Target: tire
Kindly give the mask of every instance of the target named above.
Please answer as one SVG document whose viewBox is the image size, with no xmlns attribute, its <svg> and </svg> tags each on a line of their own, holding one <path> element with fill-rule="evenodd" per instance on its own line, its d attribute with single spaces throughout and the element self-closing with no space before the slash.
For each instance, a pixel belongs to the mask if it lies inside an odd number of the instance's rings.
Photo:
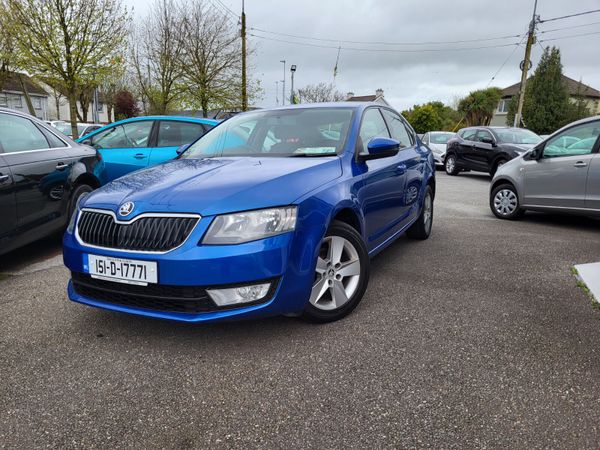
<svg viewBox="0 0 600 450">
<path fill-rule="evenodd" d="M 499 167 L 508 162 L 506 159 L 502 158 L 495 163 L 490 173 L 491 176 L 494 176 Z"/>
<path fill-rule="evenodd" d="M 353 228 L 346 223 L 334 221 L 328 230 L 320 245 L 313 285 L 310 297 L 302 314 L 303 319 L 311 322 L 324 323 L 339 320 L 353 311 L 361 300 L 367 288 L 369 277 L 369 259 L 368 252 L 360 234 Z M 346 275 L 338 272 L 345 269 Z"/>
<path fill-rule="evenodd" d="M 76 186 L 72 193 L 69 201 L 68 212 L 68 218 L 70 219 L 75 209 L 78 200 L 81 196 L 89 193 L 93 191 L 93 188 L 90 186 L 85 184 L 81 184 Z"/>
<path fill-rule="evenodd" d="M 427 186 L 420 215 L 416 222 L 407 230 L 407 236 L 412 239 L 424 240 L 430 237 L 433 222 L 434 200 L 433 192 L 430 186 Z"/>
<path fill-rule="evenodd" d="M 498 186 L 490 193 L 490 207 L 495 216 L 501 219 L 509 220 L 513 220 L 521 218 L 525 212 L 519 205 L 518 193 L 512 184 L 506 183 Z"/>
<path fill-rule="evenodd" d="M 460 171 L 456 166 L 456 156 L 453 154 L 449 154 L 451 155 L 447 155 L 444 166 L 447 174 L 453 176 L 457 175 Z"/>
</svg>

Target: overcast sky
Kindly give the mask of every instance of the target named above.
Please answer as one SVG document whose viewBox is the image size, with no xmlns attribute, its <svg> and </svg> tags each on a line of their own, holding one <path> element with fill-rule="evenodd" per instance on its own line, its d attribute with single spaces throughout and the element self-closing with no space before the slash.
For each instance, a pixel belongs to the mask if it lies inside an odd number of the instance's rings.
<svg viewBox="0 0 600 450">
<path fill-rule="evenodd" d="M 290 78 L 289 65 L 296 64 L 295 87 L 321 82 L 332 82 L 338 46 L 342 46 L 335 83 L 338 90 L 363 95 L 373 94 L 377 88 L 384 89 L 386 100 L 399 110 L 432 100 L 440 100 L 448 104 L 472 90 L 486 87 L 505 60 L 509 59 L 490 85 L 504 87 L 519 81 L 520 73 L 518 66 L 524 55 L 524 44 L 515 50 L 515 45 L 492 48 L 474 48 L 506 45 L 518 42 L 521 38 L 491 39 L 502 36 L 523 34 L 527 29 L 533 10 L 533 0 L 246 0 L 247 32 L 269 38 L 248 37 L 256 52 L 252 60 L 253 76 L 260 79 L 264 90 L 264 98 L 257 105 L 267 107 L 276 105 L 276 81 L 280 81 L 278 98 L 281 103 L 282 60 L 287 60 L 286 95 L 289 99 Z M 561 38 L 535 45 L 532 54 L 533 69 L 539 60 L 543 44 L 560 46 L 565 74 L 600 90 L 600 12 L 567 19 L 539 24 L 539 40 Z M 600 0 L 538 0 L 538 13 L 543 20 L 600 8 Z M 148 0 L 125 0 L 128 5 L 134 6 L 136 17 L 143 15 Z M 382 43 L 448 42 L 462 40 L 479 40 L 475 42 L 419 45 L 386 45 Z M 219 0 L 237 14 L 241 8 L 241 0 Z M 309 40 L 262 32 L 252 28 L 278 33 L 330 40 Z M 332 47 L 324 48 L 277 41 L 273 39 Z M 371 45 L 337 41 L 383 42 Z M 204 0 L 224 10 L 217 0 Z M 588 33 L 597 33 L 576 37 L 565 37 Z"/>
</svg>

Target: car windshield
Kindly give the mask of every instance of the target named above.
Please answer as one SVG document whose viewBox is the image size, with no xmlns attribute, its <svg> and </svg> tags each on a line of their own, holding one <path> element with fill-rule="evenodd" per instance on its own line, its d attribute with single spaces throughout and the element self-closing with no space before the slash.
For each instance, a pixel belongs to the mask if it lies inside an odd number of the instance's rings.
<svg viewBox="0 0 600 450">
<path fill-rule="evenodd" d="M 449 133 L 431 133 L 430 138 L 430 143 L 435 144 L 446 144 L 450 138 L 454 137 L 454 133 L 453 133 L 447 132 Z"/>
<path fill-rule="evenodd" d="M 72 124 L 64 122 L 54 123 L 54 127 L 58 130 L 64 134 L 68 136 L 71 136 L 72 132 L 71 125 Z"/>
<path fill-rule="evenodd" d="M 295 108 L 289 109 L 253 112 L 238 115 L 217 126 L 196 142 L 183 154 L 181 158 L 202 158 L 220 156 L 264 156 L 287 157 L 303 156 L 312 157 L 337 155 L 342 149 L 352 120 L 353 108 Z"/>
<path fill-rule="evenodd" d="M 498 136 L 500 142 L 504 143 L 517 144 L 535 144 L 540 143 L 542 139 L 536 134 L 528 130 L 524 129 L 508 129 L 504 130 L 494 130 Z"/>
</svg>

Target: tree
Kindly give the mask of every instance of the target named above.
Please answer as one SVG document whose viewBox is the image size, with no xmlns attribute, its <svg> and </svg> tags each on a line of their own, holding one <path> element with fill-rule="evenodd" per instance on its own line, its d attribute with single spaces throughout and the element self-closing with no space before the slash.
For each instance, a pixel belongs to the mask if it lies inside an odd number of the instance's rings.
<svg viewBox="0 0 600 450">
<path fill-rule="evenodd" d="M 321 83 L 308 85 L 298 90 L 298 94 L 302 103 L 311 103 L 334 102 L 345 100 L 346 96 L 339 91 L 335 90 L 334 84 Z"/>
<path fill-rule="evenodd" d="M 6 0 L 0 0 L 0 92 L 9 75 L 12 64 L 15 58 L 14 51 L 14 38 L 13 40 L 14 27 L 11 26 L 9 8 Z"/>
<path fill-rule="evenodd" d="M 496 87 L 489 87 L 489 88 L 473 91 L 467 96 L 459 101 L 458 110 L 463 116 L 467 126 L 472 126 L 481 125 L 486 126 L 490 123 L 502 94 L 501 89 Z"/>
<path fill-rule="evenodd" d="M 126 78 L 126 72 L 125 59 L 120 56 L 115 58 L 113 66 L 114 66 L 114 70 L 100 81 L 99 92 L 99 96 L 103 99 L 107 109 L 108 123 L 112 122 L 113 113 L 116 103 L 117 94 L 125 89 L 128 84 L 128 80 Z"/>
<path fill-rule="evenodd" d="M 415 105 L 410 109 L 402 112 L 402 115 L 406 118 L 417 133 L 425 133 L 429 131 L 440 130 L 452 130 L 460 119 L 459 114 L 457 111 L 439 101 L 434 101 L 421 105 Z"/>
<path fill-rule="evenodd" d="M 237 30 L 231 23 L 226 15 L 220 12 L 210 5 L 202 1 L 188 3 L 182 2 L 180 8 L 180 14 L 183 19 L 183 32 L 181 36 L 181 43 L 183 50 L 180 56 L 180 64 L 186 67 L 184 74 L 186 89 L 186 100 L 189 104 L 199 106 L 205 118 L 210 108 L 241 108 L 241 40 Z M 249 97 L 253 96 L 254 89 L 250 86 Z"/>
<path fill-rule="evenodd" d="M 64 85 L 70 105 L 70 115 L 73 137 L 77 139 L 77 98 L 80 86 L 94 82 L 112 69 L 110 62 L 115 53 L 119 53 L 125 44 L 130 21 L 129 13 L 122 5 L 120 0 L 7 0 L 10 6 L 11 18 L 15 26 L 14 40 L 20 57 L 19 65 L 34 75 L 40 75 Z"/>
<path fill-rule="evenodd" d="M 131 48 L 132 64 L 141 96 L 147 114 L 165 114 L 169 111 L 179 107 L 181 100 L 184 86 L 182 80 L 184 70 L 181 63 L 183 47 L 183 25 L 180 10 L 173 0 L 157 0 L 150 9 L 149 14 L 135 32 L 132 39 Z"/>
<path fill-rule="evenodd" d="M 128 118 L 137 116 L 139 112 L 135 98 L 131 92 L 123 90 L 115 94 L 115 119 L 120 120 Z"/>
<path fill-rule="evenodd" d="M 590 112 L 581 93 L 572 101 L 563 77 L 560 50 L 555 47 L 546 47 L 534 73 L 528 81 L 526 85 L 522 115 L 522 124 L 538 134 L 549 134 L 575 120 L 589 116 Z M 514 96 L 509 104 L 507 116 L 507 124 L 512 126 L 517 106 L 518 96 Z"/>
</svg>

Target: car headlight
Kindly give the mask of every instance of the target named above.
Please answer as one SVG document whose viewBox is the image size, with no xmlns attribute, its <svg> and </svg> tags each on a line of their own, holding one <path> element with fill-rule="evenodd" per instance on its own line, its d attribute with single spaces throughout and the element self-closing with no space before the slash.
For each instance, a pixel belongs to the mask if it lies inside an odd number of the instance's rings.
<svg viewBox="0 0 600 450">
<path fill-rule="evenodd" d="M 291 231 L 295 229 L 297 215 L 297 206 L 287 206 L 289 207 L 274 208 L 243 212 L 217 216 L 213 221 L 202 241 L 203 244 L 211 244 L 215 245 L 224 244 L 237 244 L 265 238 Z"/>
<path fill-rule="evenodd" d="M 67 230 L 69 233 L 73 233 L 77 217 L 80 211 L 81 207 L 81 203 L 83 199 L 87 196 L 87 193 L 84 193 L 78 197 L 76 204 L 68 225 Z"/>
</svg>

